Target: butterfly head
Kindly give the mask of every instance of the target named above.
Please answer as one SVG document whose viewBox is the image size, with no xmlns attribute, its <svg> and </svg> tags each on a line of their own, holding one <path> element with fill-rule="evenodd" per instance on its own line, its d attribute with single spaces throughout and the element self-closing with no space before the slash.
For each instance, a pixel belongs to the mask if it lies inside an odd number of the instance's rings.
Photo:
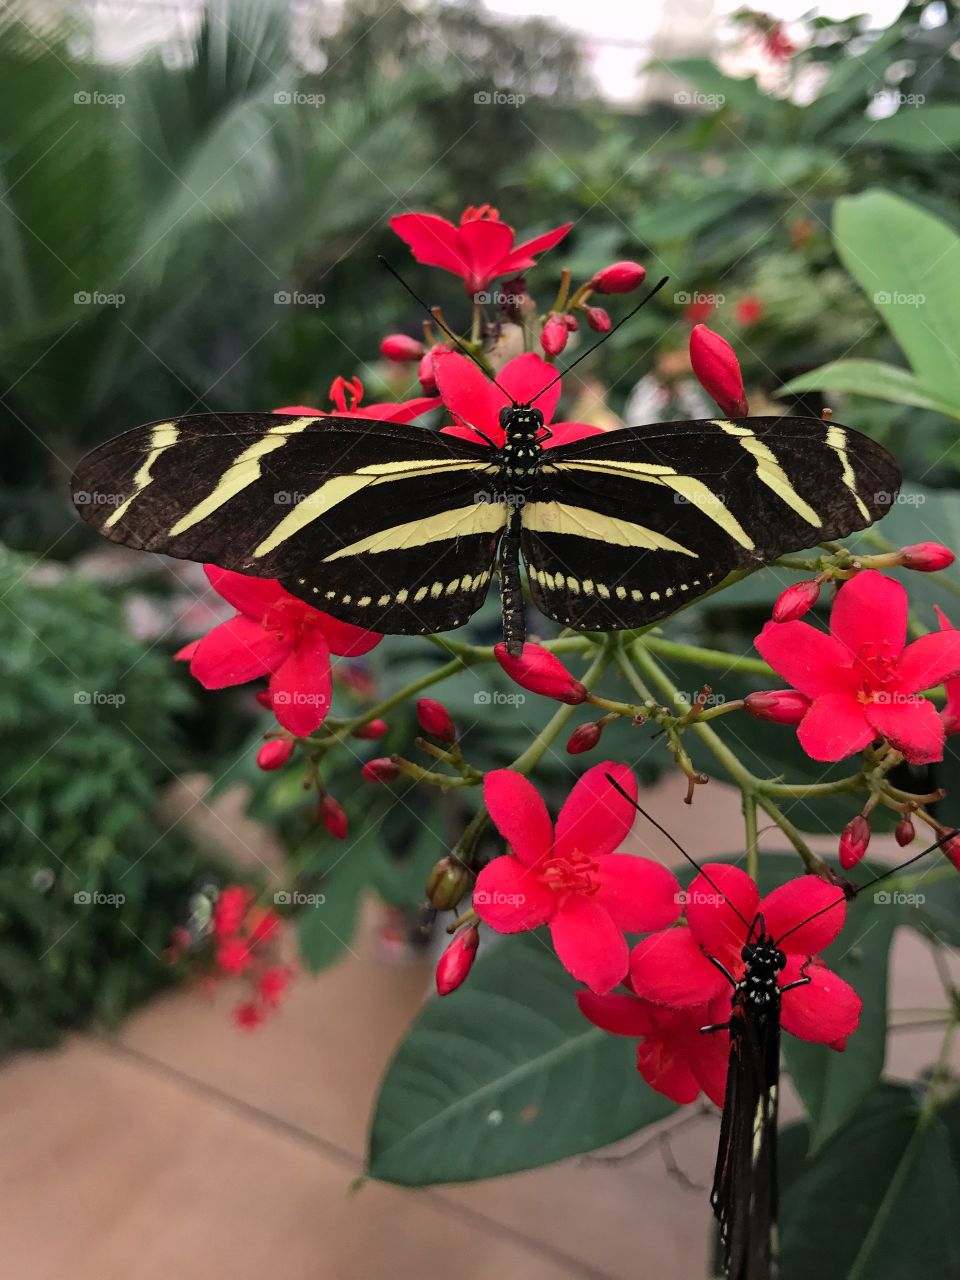
<svg viewBox="0 0 960 1280">
<path fill-rule="evenodd" d="M 501 408 L 499 415 L 500 426 L 504 430 L 508 443 L 521 443 L 535 440 L 544 427 L 543 412 L 528 405 L 512 404 Z"/>
</svg>

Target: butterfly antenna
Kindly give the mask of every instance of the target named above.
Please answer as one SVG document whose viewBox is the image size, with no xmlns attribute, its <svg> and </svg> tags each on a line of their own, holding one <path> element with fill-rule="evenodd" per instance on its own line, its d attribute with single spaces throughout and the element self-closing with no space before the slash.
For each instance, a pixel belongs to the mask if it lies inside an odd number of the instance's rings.
<svg viewBox="0 0 960 1280">
<path fill-rule="evenodd" d="M 426 302 L 382 255 L 378 255 L 379 262 L 423 308 L 432 319 L 455 344 L 507 398 L 515 406 L 515 398 L 504 388 L 477 357 L 447 325 L 443 320 L 439 318 Z"/>
<path fill-rule="evenodd" d="M 875 877 L 866 884 L 855 887 L 854 897 L 858 897 L 862 892 L 891 877 L 900 873 L 949 841 L 960 833 L 960 829 L 955 829 L 943 835 L 940 839 L 906 861 Z M 773 944 L 779 947 L 785 939 L 814 920 L 847 900 L 847 895 L 842 893 L 835 901 L 820 909 L 804 920 L 793 926 Z"/>
<path fill-rule="evenodd" d="M 684 858 L 707 882 L 714 891 L 731 909 L 745 926 L 752 932 L 753 924 L 744 917 L 737 907 L 723 892 L 707 872 L 680 844 L 673 835 L 639 805 L 609 773 L 605 775 L 609 783 L 627 800 L 630 805 L 671 842 Z"/>
<path fill-rule="evenodd" d="M 669 280 L 669 276 L 664 276 L 638 304 L 595 343 L 580 355 L 562 370 L 529 402 L 532 406 L 542 395 L 605 342 L 621 327 L 631 319 L 662 289 Z"/>
</svg>

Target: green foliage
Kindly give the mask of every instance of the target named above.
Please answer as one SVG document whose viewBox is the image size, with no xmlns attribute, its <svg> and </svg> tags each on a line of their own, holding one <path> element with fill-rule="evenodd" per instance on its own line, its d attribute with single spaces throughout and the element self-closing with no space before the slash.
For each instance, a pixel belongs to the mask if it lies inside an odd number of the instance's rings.
<svg viewBox="0 0 960 1280">
<path fill-rule="evenodd" d="M 169 978 L 169 969 L 160 957 L 204 862 L 182 827 L 168 825 L 156 812 L 158 791 L 182 757 L 174 733 L 174 719 L 191 701 L 162 656 L 129 636 L 117 606 L 105 599 L 101 586 L 76 575 L 53 576 L 3 549 L 0 557 L 0 887 L 0 1052 L 53 1043 L 62 1029 L 97 1020 L 113 1026 L 123 1014 Z"/>
</svg>

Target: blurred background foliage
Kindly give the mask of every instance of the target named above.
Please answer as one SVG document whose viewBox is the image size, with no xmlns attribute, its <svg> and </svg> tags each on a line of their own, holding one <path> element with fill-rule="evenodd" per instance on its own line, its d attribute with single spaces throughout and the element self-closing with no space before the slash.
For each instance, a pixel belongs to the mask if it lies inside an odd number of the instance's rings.
<svg viewBox="0 0 960 1280">
<path fill-rule="evenodd" d="M 572 219 L 572 235 L 530 275 L 530 287 L 546 310 L 564 265 L 582 280 L 611 259 L 636 257 L 672 284 L 582 368 L 590 390 L 633 421 L 710 413 L 685 363 L 689 324 L 705 315 L 739 350 L 755 412 L 819 411 L 825 389 L 841 418 L 889 443 L 925 496 L 923 536 L 958 544 L 952 389 L 902 392 L 913 361 L 909 334 L 875 303 L 864 261 L 877 249 L 876 225 L 836 235 L 838 219 L 887 194 L 954 236 L 960 179 L 960 8 L 950 0 L 909 4 L 887 30 L 871 30 L 866 19 L 812 20 L 769 84 L 727 73 L 710 57 L 656 63 L 642 104 L 619 107 L 591 79 L 579 39 L 537 18 L 508 24 L 474 4 L 350 4 L 305 27 L 310 8 L 265 0 L 232 0 L 201 8 L 199 22 L 118 61 L 100 57 L 85 6 L 7 4 L 0 19 L 0 539 L 23 556 L 3 561 L 9 589 L 0 621 L 8 732 L 0 767 L 8 858 L 0 889 L 2 918 L 16 921 L 0 978 L 10 1008 L 43 984 L 45 1013 L 13 1040 L 46 1042 L 55 1027 L 94 1013 L 112 1017 L 158 980 L 157 952 L 192 878 L 210 867 L 211 854 L 157 818 L 157 797 L 174 774 L 190 768 L 251 788 L 253 813 L 273 825 L 306 886 L 338 886 L 333 931 L 304 921 L 304 958 L 325 965 L 350 938 L 360 894 L 370 884 L 389 902 L 415 907 L 426 869 L 464 822 L 455 800 L 441 798 L 429 833 L 411 837 L 411 804 L 365 790 L 350 752 L 324 780 L 363 835 L 349 858 L 311 820 L 297 776 L 256 774 L 253 745 L 267 725 L 241 696 L 204 697 L 173 673 L 169 657 L 191 630 L 184 619 L 199 588 L 147 567 L 134 581 L 108 560 L 109 593 L 87 576 L 101 551 L 70 510 L 66 481 L 74 461 L 95 442 L 157 416 L 302 403 L 325 407 L 334 376 L 361 374 L 370 400 L 414 393 L 410 377 L 376 358 L 383 332 L 419 333 L 423 316 L 375 263 L 385 253 L 454 321 L 467 321 L 460 283 L 412 264 L 386 224 L 391 213 L 424 208 L 456 219 L 465 205 L 492 202 L 525 237 Z M 671 621 L 668 635 L 744 653 L 783 581 L 759 576 Z M 453 684 L 440 692 L 471 729 L 475 764 L 489 768 L 513 756 L 497 703 L 457 705 Z M 746 764 L 803 779 L 814 774 L 789 733 L 745 728 Z M 436 660 L 420 641 L 393 639 L 370 656 L 367 678 L 382 691 L 398 686 Z M 67 917 L 74 877 L 85 886 L 137 883 L 124 912 Z M 893 365 L 885 387 L 868 377 L 829 380 L 815 371 L 839 360 Z M 128 670 L 138 682 L 122 707 L 74 708 L 72 690 L 125 688 Z M 152 593 L 163 624 L 128 636 L 132 591 Z M 769 33 L 769 20 L 744 10 L 728 24 L 727 49 Z M 361 758 L 410 742 L 414 726 L 397 714 L 385 743 L 355 744 Z M 840 805 L 794 815 L 800 825 L 833 829 L 850 815 Z M 516 716 L 517 736 L 536 730 L 551 709 L 530 698 Z M 493 601 L 474 623 L 474 636 L 492 639 L 497 626 Z M 612 755 L 635 757 L 628 729 L 604 739 Z M 78 949 L 40 955 L 63 923 Z M 524 97 L 522 108 L 477 101 L 495 90 Z M 592 401 L 580 382 L 569 416 L 589 416 Z M 26 783 L 19 779 L 25 757 L 50 751 Z M 688 670 L 684 687 L 695 691 L 712 673 Z M 101 980 L 108 959 L 132 972 Z M 647 781 L 665 763 L 647 754 Z M 81 730 L 58 740 L 82 710 Z M 150 946 L 125 941 L 127 925 Z"/>
</svg>

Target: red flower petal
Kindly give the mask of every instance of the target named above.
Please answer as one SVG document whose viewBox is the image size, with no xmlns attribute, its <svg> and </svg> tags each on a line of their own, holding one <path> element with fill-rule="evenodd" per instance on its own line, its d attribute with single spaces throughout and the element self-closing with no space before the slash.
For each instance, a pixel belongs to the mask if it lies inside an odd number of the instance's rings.
<svg viewBox="0 0 960 1280">
<path fill-rule="evenodd" d="M 651 1036 L 637 1046 L 637 1067 L 646 1082 L 654 1089 L 680 1105 L 686 1105 L 695 1101 L 700 1093 L 700 1083 L 688 1060 L 677 1051 L 677 1045 L 668 1037 Z"/>
<path fill-rule="evenodd" d="M 897 670 L 903 692 L 914 693 L 928 689 L 960 674 L 960 631 L 942 630 L 921 637 L 909 644 L 903 652 L 897 665 Z"/>
<path fill-rule="evenodd" d="M 439 407 L 441 402 L 438 396 L 423 396 L 400 402 L 391 401 L 371 404 L 351 411 L 347 416 L 366 418 L 381 421 L 408 423 Z"/>
<path fill-rule="evenodd" d="M 804 875 L 788 881 L 764 897 L 759 908 L 763 916 L 767 933 L 787 954 L 796 954 L 806 957 L 816 954 L 832 943 L 842 930 L 846 915 L 846 905 L 843 891 L 814 875 Z M 822 910 L 822 915 L 809 919 Z"/>
<path fill-rule="evenodd" d="M 725 863 L 709 863 L 703 868 L 706 873 L 695 876 L 686 893 L 686 915 L 692 936 L 704 951 L 727 964 L 740 963 L 740 952 L 756 916 L 759 904 L 759 892 L 753 879 L 741 868 Z"/>
<path fill-rule="evenodd" d="M 675 921 L 680 913 L 680 886 L 672 872 L 651 859 L 627 854 L 607 854 L 595 856 L 600 882 L 595 898 L 610 914 L 617 926 L 626 932 L 644 932 L 666 928 Z"/>
<path fill-rule="evenodd" d="M 339 620 L 325 613 L 320 613 L 319 624 L 325 641 L 331 652 L 338 656 L 356 657 L 368 653 L 383 639 L 383 635 Z"/>
<path fill-rule="evenodd" d="M 581 776 L 564 803 L 557 820 L 554 847 L 555 857 L 566 858 L 578 853 L 588 853 L 594 858 L 611 853 L 621 844 L 633 825 L 635 811 L 626 799 L 609 782 L 606 775 L 611 775 L 630 797 L 637 798 L 636 778 L 627 766 L 604 762 L 594 766 Z"/>
<path fill-rule="evenodd" d="M 498 381 L 512 399 L 518 403 L 525 404 L 536 400 L 535 407 L 543 413 L 545 423 L 549 424 L 556 409 L 561 393 L 561 385 L 559 381 L 541 396 L 540 392 L 556 377 L 557 369 L 533 352 L 520 355 L 509 361 L 498 374 Z"/>
<path fill-rule="evenodd" d="M 313 733 L 330 712 L 332 696 L 332 680 L 328 648 L 318 633 L 297 646 L 271 677 L 269 688 L 272 700 L 271 707 L 279 723 L 290 732 L 301 737 Z"/>
<path fill-rule="evenodd" d="M 907 592 L 900 583 L 874 570 L 866 570 L 847 581 L 839 590 L 832 607 L 830 623 L 831 633 L 848 651 L 847 662 L 858 654 L 863 645 L 885 646 L 885 651 L 892 657 L 899 656 L 905 644 L 907 621 Z"/>
<path fill-rule="evenodd" d="M 275 578 L 261 578 L 226 570 L 212 564 L 204 564 L 204 571 L 213 589 L 224 599 L 240 612 L 258 620 L 262 618 L 267 609 L 290 597 Z"/>
<path fill-rule="evenodd" d="M 586 1018 L 599 1028 L 613 1034 L 634 1037 L 649 1034 L 653 1025 L 650 1011 L 652 1006 L 632 995 L 616 993 L 601 995 L 586 991 L 577 991 L 576 997 L 579 1008 Z"/>
<path fill-rule="evenodd" d="M 200 638 L 189 642 L 180 649 L 174 655 L 174 660 L 190 662 L 193 658 L 200 643 Z"/>
<path fill-rule="evenodd" d="M 501 262 L 497 274 L 504 274 L 508 272 L 521 271 L 535 265 L 535 255 L 544 253 L 560 242 L 570 230 L 573 224 L 568 223 L 516 246 Z"/>
<path fill-rule="evenodd" d="M 514 231 L 508 224 L 487 218 L 482 218 L 462 223 L 457 234 L 457 253 L 462 265 L 456 272 L 463 276 L 469 293 L 483 290 L 490 281 L 510 268 L 501 266 L 513 245 Z"/>
<path fill-rule="evenodd" d="M 855 1031 L 859 1022 L 863 1002 L 851 986 L 825 966 L 817 962 L 807 965 L 806 975 L 811 979 L 810 983 L 786 993 L 782 999 L 781 1021 L 783 1029 L 803 1040 L 829 1044 L 843 1040 Z M 803 976 L 801 958 L 790 956 L 780 979 L 781 986 L 786 986 Z"/>
<path fill-rule="evenodd" d="M 944 725 L 934 705 L 926 699 L 918 696 L 901 695 L 881 701 L 879 697 L 866 704 L 866 717 L 876 734 L 884 737 L 913 764 L 926 764 L 942 760 L 945 740 Z"/>
<path fill-rule="evenodd" d="M 878 735 L 868 722 L 864 705 L 848 693 L 835 693 L 817 697 L 797 728 L 798 739 L 805 752 L 814 760 L 823 761 L 839 760 L 864 748 Z"/>
<path fill-rule="evenodd" d="M 205 688 L 216 689 L 247 682 L 273 670 L 283 662 L 291 650 L 292 642 L 243 614 L 239 614 L 234 618 L 216 627 L 200 640 L 191 662 L 190 672 Z"/>
<path fill-rule="evenodd" d="M 656 1003 L 678 1008 L 706 1004 L 731 988 L 725 977 L 706 957 L 688 928 L 672 928 L 643 939 L 632 950 L 630 964 L 630 981 L 637 994 Z"/>
<path fill-rule="evenodd" d="M 536 928 L 550 920 L 556 908 L 556 896 L 526 867 L 514 856 L 502 856 L 494 859 L 479 873 L 473 895 L 473 905 L 479 917 L 492 928 L 501 933 L 514 933 Z"/>
<path fill-rule="evenodd" d="M 499 411 L 507 402 L 503 395 L 466 356 L 453 352 L 443 352 L 434 357 L 434 367 L 437 383 L 445 406 L 466 425 L 477 427 L 499 446 L 504 442 L 504 433 L 499 424 Z"/>
<path fill-rule="evenodd" d="M 606 994 L 625 978 L 629 964 L 629 950 L 625 939 L 607 911 L 594 900 L 584 895 L 571 894 L 557 909 L 549 921 L 550 932 L 557 955 L 568 972 L 598 994 Z"/>
<path fill-rule="evenodd" d="M 766 662 L 795 688 L 808 697 L 815 698 L 823 694 L 841 692 L 853 685 L 852 658 L 846 649 L 836 640 L 801 620 L 782 623 L 768 622 L 755 640 L 755 646 Z"/>
<path fill-rule="evenodd" d="M 390 227 L 407 244 L 416 260 L 425 265 L 435 266 L 459 275 L 464 273 L 458 242 L 456 225 L 439 216 L 427 213 L 397 214 L 389 220 Z"/>
<path fill-rule="evenodd" d="M 691 1047 L 691 1065 L 704 1093 L 718 1106 L 723 1107 L 726 1088 L 730 1048 L 728 1032 L 701 1033 L 699 1026 L 717 1024 L 726 1021 L 730 1014 L 730 1000 L 725 994 L 719 997 L 707 1008 L 706 1017 L 702 1020 L 697 1016 L 695 1031 L 698 1039 Z"/>
<path fill-rule="evenodd" d="M 604 433 L 603 429 L 589 424 L 574 422 L 552 422 L 549 429 L 553 434 L 544 447 L 548 449 L 596 435 Z"/>
<path fill-rule="evenodd" d="M 528 866 L 533 866 L 550 851 L 553 841 L 553 826 L 544 801 L 532 783 L 524 776 L 511 769 L 502 769 L 489 772 L 484 778 L 484 799 L 492 820 L 520 861 Z"/>
</svg>

